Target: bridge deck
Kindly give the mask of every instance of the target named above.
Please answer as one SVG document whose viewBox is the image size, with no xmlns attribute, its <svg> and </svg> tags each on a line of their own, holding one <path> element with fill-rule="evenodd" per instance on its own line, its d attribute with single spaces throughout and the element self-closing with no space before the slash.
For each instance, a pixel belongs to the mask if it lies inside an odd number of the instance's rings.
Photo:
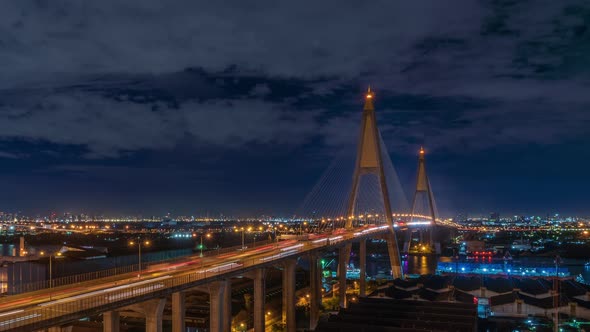
<svg viewBox="0 0 590 332">
<path fill-rule="evenodd" d="M 253 269 L 276 264 L 285 259 L 297 257 L 310 252 L 336 246 L 388 232 L 388 226 L 374 226 L 352 230 L 341 230 L 304 241 L 283 241 L 260 247 L 221 254 L 216 256 L 201 258 L 196 255 L 186 262 L 165 264 L 155 267 L 140 278 L 131 278 L 127 275 L 116 278 L 100 279 L 57 289 L 48 289 L 35 292 L 33 301 L 23 301 L 23 297 L 7 297 L 0 302 L 0 331 L 29 331 L 68 323 L 82 318 L 154 298 L 164 297 L 175 292 L 191 288 L 234 275 L 238 275 Z"/>
</svg>

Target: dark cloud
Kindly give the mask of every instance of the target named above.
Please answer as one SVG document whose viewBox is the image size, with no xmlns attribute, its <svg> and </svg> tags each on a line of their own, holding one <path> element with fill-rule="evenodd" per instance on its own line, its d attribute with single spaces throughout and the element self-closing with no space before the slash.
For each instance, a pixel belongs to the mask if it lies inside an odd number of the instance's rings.
<svg viewBox="0 0 590 332">
<path fill-rule="evenodd" d="M 295 163 L 310 160 L 320 165 L 320 157 L 355 145 L 364 88 L 370 83 L 377 93 L 376 104 L 383 137 L 389 149 L 399 158 L 412 157 L 418 145 L 426 144 L 429 152 L 452 155 L 461 163 L 476 154 L 535 146 L 555 147 L 587 140 L 589 93 L 590 6 L 583 1 L 455 1 L 451 4 L 435 0 L 403 2 L 377 1 L 362 3 L 326 1 L 234 3 L 179 0 L 165 1 L 148 0 L 87 2 L 64 0 L 49 2 L 27 0 L 0 4 L 0 157 L 13 163 L 41 159 L 69 165 L 60 171 L 76 174 L 75 164 L 121 163 L 122 169 L 132 169 L 143 163 L 158 163 L 161 156 L 177 161 L 183 158 L 223 162 L 244 151 L 271 165 L 279 158 Z M 102 174 L 125 174 L 108 166 Z M 243 155 L 234 164 L 253 160 Z"/>
<path fill-rule="evenodd" d="M 61 1 L 48 5 L 33 1 L 5 4 L 0 35 L 6 88 L 19 88 L 22 84 L 49 89 L 61 88 L 59 96 L 51 95 L 40 102 L 40 110 L 52 103 L 54 108 L 88 108 L 87 114 L 71 116 L 72 110 L 54 114 L 64 128 L 54 139 L 52 132 L 37 131 L 34 122 L 44 120 L 42 115 L 29 114 L 31 133 L 14 130 L 5 131 L 3 136 L 36 139 L 49 137 L 52 142 L 83 145 L 100 155 L 146 148 L 169 148 L 187 132 L 204 139 L 185 126 L 183 114 L 168 119 L 167 104 L 158 106 L 160 112 L 150 110 L 159 102 L 175 103 L 183 111 L 185 101 L 192 107 L 210 98 L 224 98 L 228 92 L 227 78 L 214 80 L 206 74 L 234 68 L 227 77 L 231 79 L 257 72 L 259 76 L 313 78 L 328 76 L 334 78 L 320 83 L 309 83 L 310 92 L 285 100 L 288 104 L 302 98 L 329 96 L 350 79 L 373 83 L 386 95 L 393 92 L 416 96 L 429 103 L 431 98 L 472 98 L 495 102 L 499 122 L 513 109 L 511 102 L 533 103 L 541 97 L 557 108 L 568 107 L 570 102 L 589 103 L 581 73 L 563 69 L 584 63 L 584 45 L 590 45 L 585 28 L 590 21 L 587 8 L 576 6 L 576 1 L 532 3 L 499 2 L 479 3 L 464 1 L 448 6 L 437 1 L 422 1 L 400 4 L 385 1 L 368 4 L 301 3 L 293 4 L 271 2 L 254 6 L 231 6 L 221 3 L 185 1 L 134 1 L 124 3 L 84 3 Z M 270 128 L 291 128 L 277 112 L 262 113 L 277 107 L 275 102 L 264 105 L 273 89 L 264 82 L 254 83 L 246 95 L 257 102 L 246 101 L 241 112 L 229 112 L 238 122 L 257 117 L 264 118 L 264 126 Z M 200 128 L 197 132 L 213 134 L 224 142 L 273 142 L 280 138 L 252 129 L 241 131 L 229 140 L 222 132 L 234 128 L 216 125 Z M 100 130 L 91 137 L 76 139 L 77 125 L 84 134 L 90 131 L 78 122 L 92 118 L 99 108 L 104 111 L 94 122 Z M 298 142 L 307 142 L 319 125 L 305 115 Z M 68 96 L 68 88 L 89 93 L 83 97 Z M 203 123 L 204 112 L 191 112 L 186 121 L 197 118 Z M 345 113 L 358 106 L 358 99 L 349 103 Z M 211 109 L 223 104 L 208 103 L 198 108 Z M 185 68 L 202 68 L 204 72 L 186 72 Z M 340 115 L 332 120 L 336 126 L 343 121 Z M 411 110 L 412 104 L 402 104 L 398 108 Z M 410 123 L 411 136 L 420 135 Z M 480 124 L 473 120 L 466 132 Z M 257 108 L 251 116 L 244 116 L 252 107 Z M 434 125 L 448 119 L 440 115 Z M 147 127 L 153 128 L 153 135 L 144 133 Z M 128 128 L 127 138 L 119 128 Z M 332 136 L 325 141 L 334 142 L 339 138 Z M 452 110 L 434 105 L 443 112 Z M 547 76 L 559 79 L 545 82 Z M 228 103 L 229 110 L 237 104 Z"/>
<path fill-rule="evenodd" d="M 0 158 L 17 159 L 24 158 L 27 156 L 26 154 L 9 152 L 5 151 L 0 151 Z"/>
<path fill-rule="evenodd" d="M 90 157 L 114 157 L 124 152 L 146 149 L 169 149 L 188 136 L 194 138 L 198 144 L 215 145 L 224 148 L 235 148 L 249 143 L 272 144 L 301 144 L 306 142 L 317 129 L 314 113 L 290 110 L 287 106 L 250 100 L 239 100 L 198 102 L 194 101 L 184 103 L 177 107 L 172 107 L 164 103 L 140 103 L 123 100 L 115 100 L 87 94 L 58 94 L 60 95 L 38 96 L 13 104 L 6 104 L 0 107 L 0 136 L 35 141 L 44 141 L 57 144 L 80 145 L 86 148 Z"/>
<path fill-rule="evenodd" d="M 236 66 L 244 70 L 262 71 L 272 75 L 302 76 L 313 77 L 320 75 L 353 75 L 389 61 L 417 39 L 435 32 L 462 33 L 467 25 L 469 29 L 478 28 L 480 7 L 470 1 L 462 1 L 452 8 L 437 1 L 421 1 L 409 3 L 394 3 L 387 1 L 357 4 L 334 1 L 317 2 L 309 1 L 295 3 L 266 1 L 256 4 L 228 4 L 223 2 L 138 0 L 123 3 L 113 2 L 82 3 L 74 1 L 59 1 L 48 4 L 30 0 L 3 5 L 1 38 L 6 46 L 2 61 L 12 72 L 45 73 L 150 72 L 169 72 L 195 66 L 210 70 L 222 70 L 230 66 Z"/>
</svg>

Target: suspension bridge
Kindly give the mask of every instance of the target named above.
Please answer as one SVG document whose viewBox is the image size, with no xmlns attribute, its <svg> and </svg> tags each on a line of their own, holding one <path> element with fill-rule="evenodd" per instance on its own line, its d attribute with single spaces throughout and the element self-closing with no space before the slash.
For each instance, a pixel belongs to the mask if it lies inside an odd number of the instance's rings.
<svg viewBox="0 0 590 332">
<path fill-rule="evenodd" d="M 418 234 L 420 245 L 434 252 L 440 252 L 441 237 L 437 235 L 439 228 L 457 228 L 452 222 L 440 220 L 437 216 L 434 198 L 426 173 L 424 148 L 419 153 L 416 186 L 411 208 L 407 202 L 377 125 L 372 92 L 369 88 L 366 95 L 361 120 L 359 139 L 352 175 L 339 172 L 336 161 L 324 174 L 305 200 L 299 212 L 305 226 L 299 231 L 310 234 L 288 240 L 260 244 L 254 247 L 225 250 L 217 255 L 184 257 L 181 261 L 162 264 L 134 273 L 109 276 L 76 284 L 68 284 L 3 298 L 0 302 L 0 331 L 68 331 L 72 323 L 90 316 L 102 315 L 104 332 L 116 332 L 120 330 L 120 316 L 122 311 L 132 311 L 144 316 L 148 332 L 162 332 L 162 314 L 167 300 L 172 302 L 172 331 L 185 332 L 186 292 L 197 291 L 209 294 L 209 332 L 231 331 L 231 278 L 251 278 L 253 285 L 253 331 L 259 332 L 265 331 L 265 279 L 267 270 L 277 268 L 282 271 L 283 292 L 281 317 L 287 332 L 296 331 L 295 310 L 295 270 L 298 258 L 305 257 L 310 260 L 310 328 L 317 324 L 322 295 L 320 258 L 323 252 L 338 250 L 338 283 L 340 308 L 346 308 L 346 272 L 353 242 L 359 242 L 360 296 L 366 296 L 366 240 L 378 238 L 386 241 L 392 276 L 396 278 L 403 278 L 398 239 L 403 241 L 402 251 L 411 251 L 414 236 Z M 333 186 L 333 181 L 348 184 L 348 190 Z"/>
</svg>

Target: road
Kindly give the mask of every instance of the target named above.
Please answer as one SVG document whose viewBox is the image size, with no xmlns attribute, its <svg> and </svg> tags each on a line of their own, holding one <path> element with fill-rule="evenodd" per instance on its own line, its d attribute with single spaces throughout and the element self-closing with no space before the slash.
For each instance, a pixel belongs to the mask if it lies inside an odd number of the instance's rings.
<svg viewBox="0 0 590 332">
<path fill-rule="evenodd" d="M 25 330 L 31 328 L 48 327 L 52 324 L 67 321 L 110 310 L 158 296 L 170 289 L 183 289 L 206 283 L 216 277 L 227 274 L 236 274 L 257 267 L 276 263 L 286 258 L 299 256 L 309 251 L 336 245 L 343 242 L 370 236 L 388 231 L 386 226 L 368 226 L 361 229 L 349 230 L 340 229 L 333 232 L 312 236 L 306 241 L 287 240 L 251 248 L 242 249 L 207 257 L 189 256 L 183 261 L 153 265 L 139 275 L 134 273 L 113 276 L 91 281 L 7 297 L 0 300 L 0 331 L 17 330 Z"/>
</svg>

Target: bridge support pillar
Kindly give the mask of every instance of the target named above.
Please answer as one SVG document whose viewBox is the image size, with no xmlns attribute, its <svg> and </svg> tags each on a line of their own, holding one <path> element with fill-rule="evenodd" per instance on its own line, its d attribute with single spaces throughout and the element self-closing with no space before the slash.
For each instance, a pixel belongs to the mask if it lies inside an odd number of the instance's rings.
<svg viewBox="0 0 590 332">
<path fill-rule="evenodd" d="M 392 270 L 392 277 L 395 279 L 399 278 L 403 278 L 403 272 L 401 263 L 401 259 L 399 251 L 397 244 L 397 240 L 392 228 L 390 230 L 384 237 L 387 243 L 388 250 L 391 268 Z"/>
<path fill-rule="evenodd" d="M 222 332 L 223 310 L 222 301 L 224 298 L 224 286 L 222 282 L 218 281 L 213 282 L 209 285 L 210 305 L 209 330 L 212 332 Z"/>
<path fill-rule="evenodd" d="M 254 301 L 253 306 L 254 310 L 253 314 L 254 324 L 254 332 L 265 332 L 265 273 L 266 271 L 263 267 L 254 271 L 253 281 L 254 287 Z"/>
<path fill-rule="evenodd" d="M 222 323 L 223 331 L 231 331 L 231 325 L 233 316 L 232 315 L 232 296 L 231 283 L 231 279 L 227 279 L 223 280 L 224 285 L 224 289 L 223 314 L 223 319 Z"/>
<path fill-rule="evenodd" d="M 282 307 L 282 317 L 283 323 L 286 327 L 286 332 L 296 332 L 295 301 L 295 281 L 296 259 L 289 259 L 283 262 L 283 278 Z"/>
<path fill-rule="evenodd" d="M 140 306 L 145 315 L 146 327 L 146 332 L 162 332 L 162 322 L 163 310 L 166 303 L 166 299 L 155 299 L 144 302 Z"/>
<path fill-rule="evenodd" d="M 361 297 L 365 297 L 366 295 L 366 239 L 362 239 L 360 242 L 359 247 L 359 259 L 360 257 L 359 266 L 360 270 L 359 283 L 359 296 Z"/>
<path fill-rule="evenodd" d="M 172 294 L 171 303 L 172 301 L 172 332 L 186 332 L 185 323 L 185 316 L 186 312 L 185 299 L 185 292 L 176 292 Z"/>
<path fill-rule="evenodd" d="M 318 258 L 317 254 L 311 254 L 310 257 L 310 318 L 309 326 L 310 324 L 310 330 L 315 330 L 316 325 L 319 320 L 319 315 L 320 307 L 322 303 L 322 286 L 321 263 Z"/>
<path fill-rule="evenodd" d="M 103 313 L 103 332 L 119 332 L 120 328 L 120 316 L 118 311 L 109 311 Z"/>
<path fill-rule="evenodd" d="M 339 250 L 338 276 L 339 280 L 339 302 L 340 308 L 347 308 L 346 295 L 346 288 L 347 290 L 346 281 L 346 274 L 348 262 L 348 256 L 350 252 L 349 243 L 345 247 L 341 247 Z"/>
<path fill-rule="evenodd" d="M 162 322 L 163 310 L 166 303 L 165 297 L 160 299 L 155 299 L 132 305 L 124 308 L 129 310 L 137 312 L 144 315 L 145 319 L 146 327 L 146 332 L 162 332 Z"/>
<path fill-rule="evenodd" d="M 413 235 L 411 234 L 413 233 L 411 229 L 407 229 L 405 232 L 404 237 L 404 241 L 402 251 L 404 253 L 409 253 L 411 248 L 412 238 Z"/>
</svg>

